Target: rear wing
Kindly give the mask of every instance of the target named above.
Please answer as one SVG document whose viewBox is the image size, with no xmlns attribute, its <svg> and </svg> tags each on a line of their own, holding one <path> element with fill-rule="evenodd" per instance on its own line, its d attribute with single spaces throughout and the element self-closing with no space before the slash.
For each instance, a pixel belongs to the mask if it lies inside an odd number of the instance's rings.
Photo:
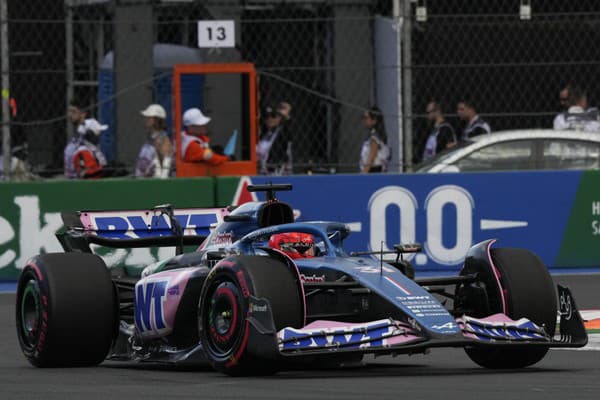
<svg viewBox="0 0 600 400">
<path fill-rule="evenodd" d="M 163 205 L 147 210 L 107 211 L 87 211 L 65 212 L 61 214 L 66 230 L 56 235 L 65 251 L 80 251 L 91 252 L 89 245 L 94 244 L 114 248 L 161 247 L 177 246 L 179 253 L 184 245 L 200 245 L 209 234 L 211 226 L 221 223 L 229 211 L 225 208 L 198 208 L 174 209 L 169 205 Z"/>
</svg>

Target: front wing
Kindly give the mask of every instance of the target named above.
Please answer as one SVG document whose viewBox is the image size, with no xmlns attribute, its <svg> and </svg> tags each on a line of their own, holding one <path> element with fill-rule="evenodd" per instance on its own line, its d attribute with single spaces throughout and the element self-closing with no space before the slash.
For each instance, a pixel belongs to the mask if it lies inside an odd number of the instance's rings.
<svg viewBox="0 0 600 400">
<path fill-rule="evenodd" d="M 406 354 L 424 352 L 427 348 L 442 347 L 488 347 L 511 346 L 534 346 L 572 348 L 586 346 L 587 336 L 583 322 L 569 289 L 558 286 L 560 319 L 558 333 L 551 337 L 543 326 L 539 326 L 526 318 L 515 320 L 503 314 L 497 314 L 484 318 L 477 318 L 462 316 L 456 319 L 456 323 L 460 329 L 460 333 L 443 337 L 430 337 L 415 323 L 409 323 L 392 319 L 384 319 L 362 323 L 350 323 L 331 321 L 316 321 L 300 329 L 286 328 L 276 331 L 273 324 L 268 303 L 263 299 L 253 299 L 263 306 L 267 304 L 266 310 L 259 313 L 250 313 L 248 317 L 252 328 L 250 335 L 249 350 L 264 355 L 271 347 L 272 356 L 279 358 L 299 358 L 324 354 L 359 353 L 390 354 Z M 265 310 L 265 307 L 257 307 L 256 310 Z"/>
<path fill-rule="evenodd" d="M 404 322 L 389 318 L 361 323 L 352 323 L 332 321 L 316 321 L 299 329 L 287 327 L 277 331 L 274 325 L 269 300 L 250 297 L 250 310 L 247 316 L 250 328 L 246 351 L 274 361 L 304 362 L 313 360 L 317 357 L 341 356 L 356 354 L 388 354 L 392 355 L 422 353 L 430 348 L 443 347 L 466 347 L 537 346 L 557 348 L 573 348 L 586 346 L 588 340 L 584 325 L 569 289 L 558 286 L 560 319 L 558 333 L 552 337 L 541 327 L 526 318 L 514 320 L 503 314 L 496 314 L 485 318 L 459 317 L 455 322 L 460 329 L 460 333 L 441 337 L 429 337 L 415 321 Z M 121 343 L 117 341 L 108 359 L 188 365 L 206 364 L 208 360 L 201 345 L 186 349 L 174 349 L 168 346 L 156 348 L 145 353 L 132 350 L 129 339 L 132 335 L 132 327 L 122 326 Z"/>
</svg>

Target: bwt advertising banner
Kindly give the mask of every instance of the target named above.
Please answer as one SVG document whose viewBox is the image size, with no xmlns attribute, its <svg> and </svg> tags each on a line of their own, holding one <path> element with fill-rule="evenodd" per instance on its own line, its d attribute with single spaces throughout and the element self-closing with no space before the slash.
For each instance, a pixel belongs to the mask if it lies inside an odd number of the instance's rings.
<svg viewBox="0 0 600 400">
<path fill-rule="evenodd" d="M 300 220 L 336 220 L 348 223 L 354 232 L 345 242 L 347 250 L 385 250 L 397 243 L 421 242 L 424 251 L 412 257 L 412 262 L 421 270 L 458 270 L 470 245 L 489 238 L 497 238 L 499 247 L 525 247 L 537 253 L 550 268 L 583 267 L 600 267 L 600 176 L 599 172 L 562 171 L 558 172 L 528 172 L 481 174 L 330 175 L 326 176 L 266 177 L 252 178 L 252 183 L 293 183 L 293 192 L 281 192 L 278 198 L 301 210 Z"/>
<path fill-rule="evenodd" d="M 458 270 L 469 247 L 473 244 L 489 238 L 498 238 L 498 246 L 527 248 L 537 253 L 550 268 L 600 267 L 600 171 L 565 171 L 561 172 L 527 172 L 480 174 L 414 174 L 330 175 L 267 177 L 236 177 L 154 180 L 61 181 L 28 183 L 0 183 L 0 280 L 15 280 L 27 259 L 39 253 L 62 251 L 54 234 L 62 228 L 61 211 L 88 210 L 119 210 L 148 209 L 159 204 L 171 203 L 175 208 L 212 207 L 243 203 L 256 198 L 244 190 L 248 183 L 293 183 L 293 191 L 278 193 L 279 199 L 288 203 L 297 211 L 299 221 L 330 220 L 348 223 L 353 232 L 345 242 L 347 251 L 389 249 L 395 244 L 417 242 L 423 244 L 423 253 L 410 257 L 418 270 L 446 272 Z M 139 268 L 175 253 L 172 249 L 108 249 L 97 249 L 108 265 Z M 262 192 L 257 197 L 264 199 Z"/>
</svg>

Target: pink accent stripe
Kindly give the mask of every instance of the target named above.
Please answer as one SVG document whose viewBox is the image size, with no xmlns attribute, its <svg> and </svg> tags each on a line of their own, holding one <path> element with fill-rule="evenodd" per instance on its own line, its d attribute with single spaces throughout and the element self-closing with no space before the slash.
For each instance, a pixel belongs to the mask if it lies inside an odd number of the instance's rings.
<svg viewBox="0 0 600 400">
<path fill-rule="evenodd" d="M 28 265 L 32 267 L 32 268 L 36 273 L 36 274 L 38 277 L 39 281 L 43 281 L 44 279 L 40 269 L 37 265 L 30 260 L 28 263 Z"/>
<path fill-rule="evenodd" d="M 306 298 L 304 288 L 304 284 L 303 286 L 299 271 L 295 262 L 290 258 L 291 264 L 293 265 L 296 272 L 297 278 L 299 283 L 303 305 L 303 321 L 302 326 L 306 325 L 306 308 L 307 310 L 306 303 Z"/>
<path fill-rule="evenodd" d="M 400 284 L 393 279 L 387 276 L 383 277 L 389 282 L 395 286 L 407 295 L 411 295 L 411 292 L 410 292 Z"/>
<path fill-rule="evenodd" d="M 300 330 L 306 330 L 325 329 L 346 328 L 350 329 L 359 326 L 364 326 L 367 324 L 387 323 L 391 323 L 389 319 L 384 319 L 382 320 L 378 320 L 365 322 L 355 323 L 345 322 L 326 320 L 316 320 L 305 326 Z M 411 329 L 410 325 L 397 321 L 392 321 L 395 323 L 402 326 L 404 328 Z"/>
<path fill-rule="evenodd" d="M 481 322 L 493 323 L 497 322 L 498 323 L 517 323 L 518 321 L 512 319 L 506 315 L 501 313 L 499 313 L 483 318 L 478 318 L 468 317 Z"/>
<path fill-rule="evenodd" d="M 83 226 L 84 226 L 84 230 L 88 231 L 89 230 L 94 230 L 94 228 L 92 225 L 92 221 L 90 216 L 89 213 L 85 212 L 80 214 L 80 220 Z"/>
<path fill-rule="evenodd" d="M 490 241 L 487 248 L 487 253 L 490 264 L 498 285 L 499 290 L 502 303 L 502 313 L 507 315 L 507 303 L 501 283 L 500 278 L 500 273 L 493 261 L 491 255 L 491 247 L 496 241 L 495 239 Z"/>
</svg>

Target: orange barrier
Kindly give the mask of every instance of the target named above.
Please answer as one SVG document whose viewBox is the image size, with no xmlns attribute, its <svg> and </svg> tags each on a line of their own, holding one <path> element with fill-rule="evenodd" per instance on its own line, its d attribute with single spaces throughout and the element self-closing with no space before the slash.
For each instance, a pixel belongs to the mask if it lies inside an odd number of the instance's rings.
<svg viewBox="0 0 600 400">
<path fill-rule="evenodd" d="M 596 331 L 600 332 L 600 318 L 599 318 L 588 321 L 587 320 L 584 324 L 587 331 Z"/>
<path fill-rule="evenodd" d="M 173 75 L 173 90 L 174 96 L 173 111 L 176 142 L 177 177 L 212 176 L 257 175 L 257 163 L 255 150 L 258 131 L 258 116 L 256 71 L 252 63 L 233 63 L 231 64 L 183 64 L 174 66 Z M 249 137 L 246 142 L 248 146 L 247 151 L 249 155 L 248 159 L 227 162 L 218 166 L 211 166 L 204 163 L 191 163 L 182 161 L 181 152 L 181 133 L 182 129 L 181 122 L 182 109 L 181 98 L 181 74 L 248 74 L 248 93 Z"/>
</svg>

